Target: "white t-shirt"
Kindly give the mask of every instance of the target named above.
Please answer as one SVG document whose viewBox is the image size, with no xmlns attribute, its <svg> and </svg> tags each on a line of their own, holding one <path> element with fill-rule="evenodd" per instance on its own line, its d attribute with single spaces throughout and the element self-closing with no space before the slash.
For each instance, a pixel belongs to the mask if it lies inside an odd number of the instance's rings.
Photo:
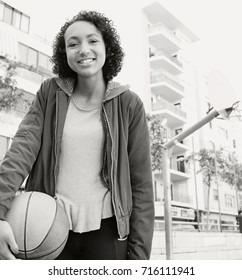
<svg viewBox="0 0 242 280">
<path fill-rule="evenodd" d="M 57 199 L 66 211 L 70 224 L 70 229 L 76 232 L 85 232 L 100 229 L 101 219 L 113 216 L 111 197 L 111 192 L 103 183 L 100 176 L 102 165 L 104 134 L 101 118 L 101 107 L 87 111 L 79 108 L 75 105 L 71 99 L 67 113 L 63 133 L 59 165 L 59 173 L 57 179 L 56 195 Z"/>
</svg>

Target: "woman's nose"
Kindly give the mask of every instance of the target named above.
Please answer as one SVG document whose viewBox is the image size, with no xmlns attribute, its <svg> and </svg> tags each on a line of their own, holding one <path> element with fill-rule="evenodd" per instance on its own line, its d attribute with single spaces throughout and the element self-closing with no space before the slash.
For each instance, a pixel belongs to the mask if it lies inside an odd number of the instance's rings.
<svg viewBox="0 0 242 280">
<path fill-rule="evenodd" d="M 88 44 L 87 43 L 83 43 L 83 45 L 82 43 L 79 49 L 79 53 L 80 55 L 85 57 L 86 56 L 90 53 L 90 49 Z"/>
</svg>

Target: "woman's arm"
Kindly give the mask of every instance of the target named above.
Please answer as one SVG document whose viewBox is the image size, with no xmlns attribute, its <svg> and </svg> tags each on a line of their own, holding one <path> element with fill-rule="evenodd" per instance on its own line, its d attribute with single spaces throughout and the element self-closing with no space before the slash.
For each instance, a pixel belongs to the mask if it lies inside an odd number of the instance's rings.
<svg viewBox="0 0 242 280">
<path fill-rule="evenodd" d="M 132 191 L 132 201 L 133 205 L 131 218 L 130 219 L 129 252 L 129 259 L 149 259 L 150 257 L 152 242 L 154 227 L 154 205 L 153 190 L 151 166 L 150 153 L 150 146 L 149 133 L 147 124 L 145 111 L 142 102 L 138 99 L 129 128 L 129 135 L 128 148 L 130 168 L 130 172 Z"/>
</svg>

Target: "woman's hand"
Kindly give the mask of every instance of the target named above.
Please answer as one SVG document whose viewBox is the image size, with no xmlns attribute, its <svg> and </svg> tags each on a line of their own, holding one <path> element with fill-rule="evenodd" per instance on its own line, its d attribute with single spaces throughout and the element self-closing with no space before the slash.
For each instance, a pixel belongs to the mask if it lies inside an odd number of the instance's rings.
<svg viewBox="0 0 242 280">
<path fill-rule="evenodd" d="M 0 221 L 0 260 L 14 260 L 16 259 L 14 255 L 12 254 L 18 254 L 18 246 L 15 240 L 13 232 L 11 227 L 9 223 L 5 221 Z"/>
</svg>

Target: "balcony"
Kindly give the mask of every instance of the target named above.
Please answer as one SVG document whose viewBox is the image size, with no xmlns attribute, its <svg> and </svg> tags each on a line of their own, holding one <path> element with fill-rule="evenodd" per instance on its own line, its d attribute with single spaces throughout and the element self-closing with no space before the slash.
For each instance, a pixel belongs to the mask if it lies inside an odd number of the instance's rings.
<svg viewBox="0 0 242 280">
<path fill-rule="evenodd" d="M 180 156 L 175 159 L 174 157 L 170 162 L 170 169 L 171 181 L 175 182 L 179 181 L 183 181 L 191 178 L 191 175 L 187 172 L 189 172 L 188 167 L 185 162 L 184 160 L 184 156 Z"/>
<path fill-rule="evenodd" d="M 191 175 L 187 173 L 180 171 L 179 171 L 176 169 L 170 168 L 169 170 L 171 181 L 172 182 L 177 182 L 186 180 L 191 179 Z M 158 171 L 158 170 L 154 172 L 154 173 L 156 177 L 157 178 L 161 178 L 163 181 L 162 176 L 162 171 Z"/>
<path fill-rule="evenodd" d="M 186 193 L 185 193 L 180 192 L 179 194 L 178 190 L 174 190 L 172 193 L 172 200 L 174 205 L 176 202 L 190 204 L 193 202 L 192 196 Z"/>
<path fill-rule="evenodd" d="M 182 63 L 174 57 L 169 55 L 162 50 L 163 49 L 159 49 L 157 50 L 152 52 L 151 50 L 150 55 L 150 65 L 151 69 L 156 71 L 162 69 L 163 69 L 170 73 L 174 75 L 178 75 L 183 73 Z"/>
<path fill-rule="evenodd" d="M 169 127 L 173 127 L 183 125 L 185 122 L 186 124 L 186 113 L 179 108 L 176 107 L 171 103 L 165 100 L 163 100 L 156 103 L 152 103 L 152 111 L 157 114 L 162 114 L 163 117 L 167 119 L 167 124 Z"/>
<path fill-rule="evenodd" d="M 191 175 L 184 172 L 179 171 L 174 169 L 170 169 L 170 171 L 171 181 L 175 182 L 180 181 L 187 180 L 191 178 Z"/>
<path fill-rule="evenodd" d="M 198 37 L 194 34 L 192 30 L 191 30 L 185 25 L 168 10 L 164 8 L 162 4 L 157 1 L 155 1 L 143 8 L 144 13 L 146 14 L 149 21 L 152 24 L 162 23 L 168 30 L 178 30 L 178 31 L 183 33 L 184 35 L 189 41 L 194 42 L 198 40 Z"/>
<path fill-rule="evenodd" d="M 170 102 L 175 102 L 178 100 L 182 99 L 184 96 L 184 87 L 179 80 L 172 79 L 167 76 L 163 74 L 159 74 L 157 75 L 151 75 L 151 90 L 154 94 L 158 94 L 160 95 L 166 100 Z"/>
<path fill-rule="evenodd" d="M 153 25 L 149 30 L 149 41 L 152 46 L 156 48 L 161 48 L 165 50 L 166 52 L 171 53 L 176 52 L 182 48 L 182 44 L 180 40 L 175 34 L 175 33 L 170 30 L 164 26 L 160 23 Z"/>
</svg>

